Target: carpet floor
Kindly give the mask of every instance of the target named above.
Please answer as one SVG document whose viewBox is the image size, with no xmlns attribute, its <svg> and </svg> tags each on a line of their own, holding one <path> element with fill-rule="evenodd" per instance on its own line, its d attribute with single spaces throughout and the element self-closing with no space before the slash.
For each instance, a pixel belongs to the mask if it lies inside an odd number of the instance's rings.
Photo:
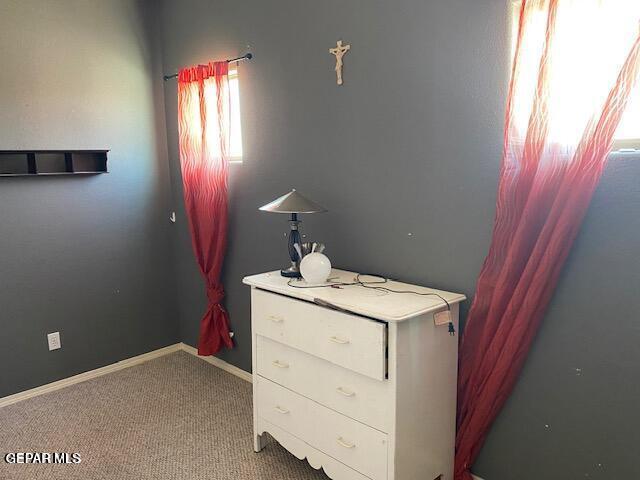
<svg viewBox="0 0 640 480">
<path fill-rule="evenodd" d="M 0 480 L 150 480 L 165 479 L 188 480 L 294 480 L 328 480 L 326 476 L 288 453 L 272 439 L 261 453 L 253 453 L 252 428 L 252 392 L 250 384 L 184 352 L 177 352 L 154 360 L 0 409 Z M 77 452 L 81 454 L 81 464 L 7 464 L 3 458 L 10 452 Z"/>
</svg>

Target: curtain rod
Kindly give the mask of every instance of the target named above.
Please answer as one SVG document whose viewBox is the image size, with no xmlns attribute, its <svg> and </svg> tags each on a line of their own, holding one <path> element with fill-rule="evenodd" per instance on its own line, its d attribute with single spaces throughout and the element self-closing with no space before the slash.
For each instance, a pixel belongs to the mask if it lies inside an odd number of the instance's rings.
<svg viewBox="0 0 640 480">
<path fill-rule="evenodd" d="M 253 58 L 253 57 L 252 53 L 248 53 L 242 56 L 226 60 L 227 63 L 243 61 L 244 60 L 249 60 Z M 170 79 L 178 77 L 178 73 L 174 73 L 176 74 L 168 75 L 164 75 L 163 78 L 166 81 Z"/>
</svg>

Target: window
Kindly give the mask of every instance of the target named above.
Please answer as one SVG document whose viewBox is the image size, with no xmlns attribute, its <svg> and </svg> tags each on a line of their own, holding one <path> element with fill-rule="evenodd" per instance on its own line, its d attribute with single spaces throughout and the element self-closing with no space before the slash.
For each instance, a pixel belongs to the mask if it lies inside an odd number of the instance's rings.
<svg viewBox="0 0 640 480">
<path fill-rule="evenodd" d="M 242 145 L 241 123 L 240 114 L 240 103 L 239 86 L 238 73 L 237 69 L 229 71 L 230 107 L 230 162 L 242 162 L 242 154 L 243 156 Z"/>
<path fill-rule="evenodd" d="M 222 110 L 228 121 L 229 135 L 229 161 L 233 163 L 241 163 L 243 155 L 240 110 L 239 85 L 237 69 L 229 70 L 227 86 L 229 90 L 229 96 L 223 95 L 225 100 Z M 215 78 L 210 77 L 204 80 L 203 94 L 207 111 L 211 112 L 211 118 L 206 122 L 205 133 L 207 140 L 207 152 L 212 159 L 219 159 L 221 155 L 220 148 L 219 127 L 217 117 L 217 88 Z M 183 115 L 190 120 L 183 125 L 192 143 L 197 144 L 201 143 L 202 128 L 199 95 L 200 95 L 198 82 L 192 82 L 186 86 L 188 90 L 185 95 L 188 100 L 185 102 Z"/>
<path fill-rule="evenodd" d="M 582 133 L 572 118 L 587 114 L 598 101 L 604 103 L 606 96 L 594 98 L 593 92 L 607 92 L 614 83 L 622 65 L 637 35 L 640 16 L 640 0 L 595 0 L 589 1 L 567 0 L 562 3 L 558 13 L 550 68 L 553 87 L 548 106 L 554 112 L 553 121 L 557 123 L 549 128 L 556 137 L 551 139 L 560 144 L 574 142 Z M 525 41 L 521 47 L 523 51 L 532 50 L 530 54 L 522 56 L 521 72 L 522 91 L 534 92 L 537 82 L 541 44 L 539 37 L 544 37 L 547 24 L 547 12 L 541 11 L 538 16 L 533 16 L 528 26 L 530 34 L 528 39 L 537 39 L 529 44 Z M 615 137 L 614 150 L 629 148 L 640 150 L 640 80 L 631 97 Z M 521 0 L 513 2 L 512 53 L 515 53 L 518 31 Z M 607 68 L 589 69 L 590 59 L 595 55 L 606 60 Z M 521 109 L 515 112 L 518 123 L 524 126 L 528 122 L 530 110 Z"/>
</svg>

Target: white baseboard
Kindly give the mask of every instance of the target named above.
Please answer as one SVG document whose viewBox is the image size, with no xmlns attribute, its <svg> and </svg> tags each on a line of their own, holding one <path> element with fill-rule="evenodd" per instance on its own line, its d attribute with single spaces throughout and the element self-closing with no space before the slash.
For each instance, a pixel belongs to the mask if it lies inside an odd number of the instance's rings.
<svg viewBox="0 0 640 480">
<path fill-rule="evenodd" d="M 181 342 L 181 349 L 186 352 L 198 357 L 200 359 L 217 367 L 242 379 L 249 382 L 252 382 L 252 374 L 214 356 L 198 356 L 197 349 Z"/>
<path fill-rule="evenodd" d="M 183 343 L 178 343 L 166 347 L 120 361 L 113 364 L 89 371 L 70 377 L 21 392 L 0 398 L 0 408 L 31 398 L 51 392 L 117 371 L 146 362 L 177 351 L 184 351 L 201 359 L 206 362 L 238 377 L 248 382 L 252 382 L 252 374 L 213 356 L 207 357 L 198 356 L 195 348 Z"/>
<path fill-rule="evenodd" d="M 178 351 L 182 350 L 182 343 L 178 343 L 130 358 L 96 369 L 31 389 L 1 398 L 0 399 L 0 408 L 37 396 L 54 391 L 110 373 L 143 363 L 150 360 Z"/>
<path fill-rule="evenodd" d="M 482 478 L 472 474 L 473 479 L 476 480 L 483 480 Z"/>
</svg>

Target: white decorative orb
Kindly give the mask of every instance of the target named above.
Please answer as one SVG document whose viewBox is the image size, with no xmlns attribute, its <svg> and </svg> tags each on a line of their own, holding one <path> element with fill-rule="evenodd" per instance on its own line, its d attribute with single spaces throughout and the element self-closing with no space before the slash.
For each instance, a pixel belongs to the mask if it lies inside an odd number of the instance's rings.
<svg viewBox="0 0 640 480">
<path fill-rule="evenodd" d="M 300 272 L 307 283 L 312 284 L 320 284 L 326 282 L 331 272 L 331 263 L 326 255 L 319 253 L 311 253 L 305 256 L 304 256 L 300 264 Z"/>
</svg>

